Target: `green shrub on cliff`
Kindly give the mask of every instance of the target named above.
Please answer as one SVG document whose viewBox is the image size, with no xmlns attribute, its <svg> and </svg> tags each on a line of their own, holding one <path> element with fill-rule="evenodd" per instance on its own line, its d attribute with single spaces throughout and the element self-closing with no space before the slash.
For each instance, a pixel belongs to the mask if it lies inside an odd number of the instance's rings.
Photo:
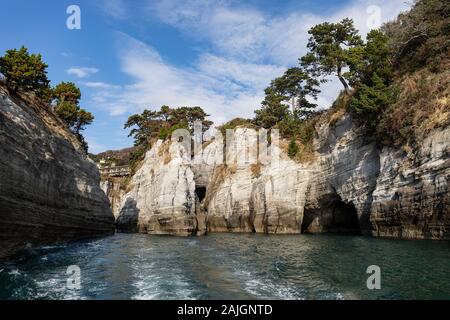
<svg viewBox="0 0 450 320">
<path fill-rule="evenodd" d="M 74 104 L 78 104 L 80 99 L 81 99 L 81 92 L 80 90 L 74 83 L 70 82 L 62 82 L 52 89 L 53 97 L 56 101 L 58 103 L 65 101 L 65 102 L 69 102 Z"/>
<path fill-rule="evenodd" d="M 290 158 L 294 158 L 297 154 L 299 150 L 299 148 L 294 138 L 292 138 L 288 146 L 288 155 Z"/>
<path fill-rule="evenodd" d="M 372 30 L 367 36 L 367 42 L 361 52 L 361 56 L 359 62 L 353 68 L 355 76 L 358 80 L 355 84 L 355 88 L 348 105 L 350 110 L 356 118 L 366 125 L 369 130 L 375 130 L 379 122 L 382 112 L 395 102 L 396 98 L 396 91 L 394 86 L 392 86 L 393 78 L 393 54 L 389 46 L 389 39 L 384 33 L 379 30 Z"/>
<path fill-rule="evenodd" d="M 19 50 L 15 49 L 7 50 L 5 55 L 0 58 L 0 72 L 5 76 L 7 87 L 13 91 L 16 91 L 20 89 L 24 91 L 31 91 L 42 97 L 47 98 L 49 97 L 49 84 L 50 82 L 47 77 L 47 73 L 46 69 L 48 66 L 43 62 L 40 54 L 29 54 L 28 49 L 22 46 Z"/>
<path fill-rule="evenodd" d="M 86 152 L 87 152 L 88 147 L 83 135 L 81 133 L 85 128 L 85 127 L 93 122 L 94 116 L 89 112 L 81 108 L 78 101 L 81 99 L 81 91 L 74 83 L 68 82 L 60 82 L 52 91 L 56 104 L 55 109 L 56 114 L 67 124 L 69 128 L 78 138 Z"/>
</svg>

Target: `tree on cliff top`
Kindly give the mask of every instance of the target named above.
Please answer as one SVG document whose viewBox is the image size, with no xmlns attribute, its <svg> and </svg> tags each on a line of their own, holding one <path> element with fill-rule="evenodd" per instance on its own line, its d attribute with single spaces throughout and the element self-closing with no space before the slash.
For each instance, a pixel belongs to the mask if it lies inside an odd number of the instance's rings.
<svg viewBox="0 0 450 320">
<path fill-rule="evenodd" d="M 302 66 L 306 68 L 313 77 L 326 76 L 335 74 L 343 85 L 346 93 L 350 94 L 351 73 L 344 70 L 358 57 L 359 48 L 363 46 L 363 42 L 356 29 L 353 24 L 353 20 L 347 18 L 338 23 L 332 23 L 326 22 L 315 26 L 309 30 L 310 37 L 307 46 L 309 51 L 305 56 L 300 59 Z"/>
<path fill-rule="evenodd" d="M 164 139 L 168 138 L 175 129 L 185 128 L 193 132 L 194 122 L 197 121 L 202 121 L 204 131 L 208 130 L 212 123 L 212 122 L 206 119 L 209 115 L 205 113 L 201 107 L 187 107 L 171 108 L 163 105 L 159 111 L 145 110 L 140 114 L 137 114 L 130 116 L 124 126 L 124 129 L 131 128 L 130 134 L 134 139 L 135 146 L 140 146 L 149 147 L 152 139 L 159 138 Z"/>
<path fill-rule="evenodd" d="M 50 82 L 47 77 L 47 73 L 46 69 L 48 66 L 43 62 L 40 54 L 29 54 L 28 49 L 23 46 L 18 51 L 17 49 L 7 50 L 5 55 L 0 58 L 0 72 L 5 76 L 7 87 L 13 91 L 21 89 L 25 91 L 34 91 L 38 96 L 42 96 L 47 98 Z"/>
<path fill-rule="evenodd" d="M 262 102 L 262 108 L 255 110 L 255 115 L 254 122 L 258 125 L 267 129 L 274 127 L 278 123 L 282 121 L 290 116 L 289 106 L 283 103 L 287 98 L 278 92 L 272 87 L 268 87 L 265 91 L 265 98 Z"/>
<path fill-rule="evenodd" d="M 52 92 L 53 94 L 53 98 L 56 100 L 57 104 L 58 104 L 64 101 L 67 102 L 73 103 L 78 105 L 81 98 L 81 92 L 80 90 L 74 83 L 70 82 L 62 82 L 55 87 L 54 87 Z"/>
<path fill-rule="evenodd" d="M 55 111 L 60 118 L 66 123 L 71 131 L 77 136 L 86 152 L 88 147 L 82 134 L 81 133 L 85 128 L 85 126 L 91 124 L 95 117 L 89 112 L 81 108 L 78 101 L 81 99 L 81 91 L 74 83 L 68 82 L 62 82 L 52 89 L 53 97 L 56 102 Z"/>
</svg>

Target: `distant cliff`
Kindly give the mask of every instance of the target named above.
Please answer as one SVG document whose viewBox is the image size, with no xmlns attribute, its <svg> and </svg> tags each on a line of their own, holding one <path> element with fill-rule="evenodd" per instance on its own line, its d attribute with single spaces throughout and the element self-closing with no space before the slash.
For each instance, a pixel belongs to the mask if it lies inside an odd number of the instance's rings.
<svg viewBox="0 0 450 320">
<path fill-rule="evenodd" d="M 114 230 L 114 219 L 106 196 L 99 186 L 100 177 L 96 165 L 84 156 L 80 142 L 67 129 L 60 119 L 37 102 L 31 96 L 25 95 L 19 97 L 10 95 L 5 88 L 0 87 L 0 259 L 13 255 L 26 247 L 102 235 L 112 234 Z"/>
<path fill-rule="evenodd" d="M 269 147 L 278 149 L 281 154 L 281 161 L 266 166 L 260 163 L 239 165 L 235 164 L 217 164 L 223 155 L 223 143 L 217 139 L 204 146 L 202 164 L 195 164 L 179 144 L 159 141 L 147 154 L 143 163 L 132 179 L 131 191 L 123 197 L 120 215 L 117 220 L 118 229 L 156 234 L 191 235 L 209 232 L 254 232 L 280 234 L 328 232 L 348 232 L 387 237 L 423 239 L 450 239 L 450 195 L 449 191 L 450 167 L 450 127 L 438 129 L 430 133 L 416 152 L 411 153 L 388 147 L 379 149 L 373 139 L 359 126 L 354 123 L 350 115 L 345 114 L 332 124 L 326 121 L 317 124 L 314 141 L 314 159 L 306 163 L 297 163 L 287 156 L 284 141 Z M 256 143 L 254 134 L 247 128 L 240 127 L 235 130 L 235 151 L 228 156 L 233 157 Z"/>
</svg>

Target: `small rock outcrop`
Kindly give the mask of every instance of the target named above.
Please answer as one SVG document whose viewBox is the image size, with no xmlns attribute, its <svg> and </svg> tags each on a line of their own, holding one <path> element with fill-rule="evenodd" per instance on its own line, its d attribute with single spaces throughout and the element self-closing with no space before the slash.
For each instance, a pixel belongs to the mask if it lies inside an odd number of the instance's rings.
<svg viewBox="0 0 450 320">
<path fill-rule="evenodd" d="M 117 230 L 124 232 L 140 232 L 154 234 L 170 234 L 184 236 L 192 235 L 197 233 L 197 220 L 195 209 L 196 200 L 194 175 L 191 169 L 190 154 L 187 154 L 181 144 L 175 144 L 163 143 L 160 139 L 147 154 L 141 167 L 136 172 L 131 181 L 131 190 L 123 198 L 120 214 L 116 221 Z"/>
<path fill-rule="evenodd" d="M 66 128 L 59 118 L 45 108 L 34 103 L 32 99 L 28 101 L 11 96 L 6 89 L 0 86 L 0 259 L 12 256 L 26 247 L 85 238 L 95 236 L 112 234 L 114 230 L 114 219 L 108 204 L 108 199 L 99 186 L 100 177 L 96 165 L 82 154 L 80 143 Z"/>
<path fill-rule="evenodd" d="M 100 184 L 101 188 L 108 198 L 112 212 L 115 218 L 115 219 L 119 216 L 121 207 L 121 202 L 126 192 L 123 188 L 124 185 L 126 185 L 128 177 L 103 177 L 102 175 Z"/>
</svg>

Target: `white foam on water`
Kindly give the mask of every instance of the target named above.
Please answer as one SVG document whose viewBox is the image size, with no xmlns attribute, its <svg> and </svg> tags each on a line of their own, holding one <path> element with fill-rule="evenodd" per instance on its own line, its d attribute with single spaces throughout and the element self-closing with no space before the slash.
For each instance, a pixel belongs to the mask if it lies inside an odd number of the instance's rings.
<svg viewBox="0 0 450 320">
<path fill-rule="evenodd" d="M 13 269 L 15 270 L 12 270 L 7 274 L 12 275 L 16 276 L 21 275 L 20 271 L 17 269 Z"/>
<path fill-rule="evenodd" d="M 285 299 L 290 300 L 305 300 L 304 295 L 293 288 L 292 288 L 281 283 L 278 283 L 269 278 L 265 277 L 261 277 L 247 270 L 237 269 L 234 274 L 239 278 L 244 280 L 244 290 L 249 293 L 259 298 Z"/>
</svg>

